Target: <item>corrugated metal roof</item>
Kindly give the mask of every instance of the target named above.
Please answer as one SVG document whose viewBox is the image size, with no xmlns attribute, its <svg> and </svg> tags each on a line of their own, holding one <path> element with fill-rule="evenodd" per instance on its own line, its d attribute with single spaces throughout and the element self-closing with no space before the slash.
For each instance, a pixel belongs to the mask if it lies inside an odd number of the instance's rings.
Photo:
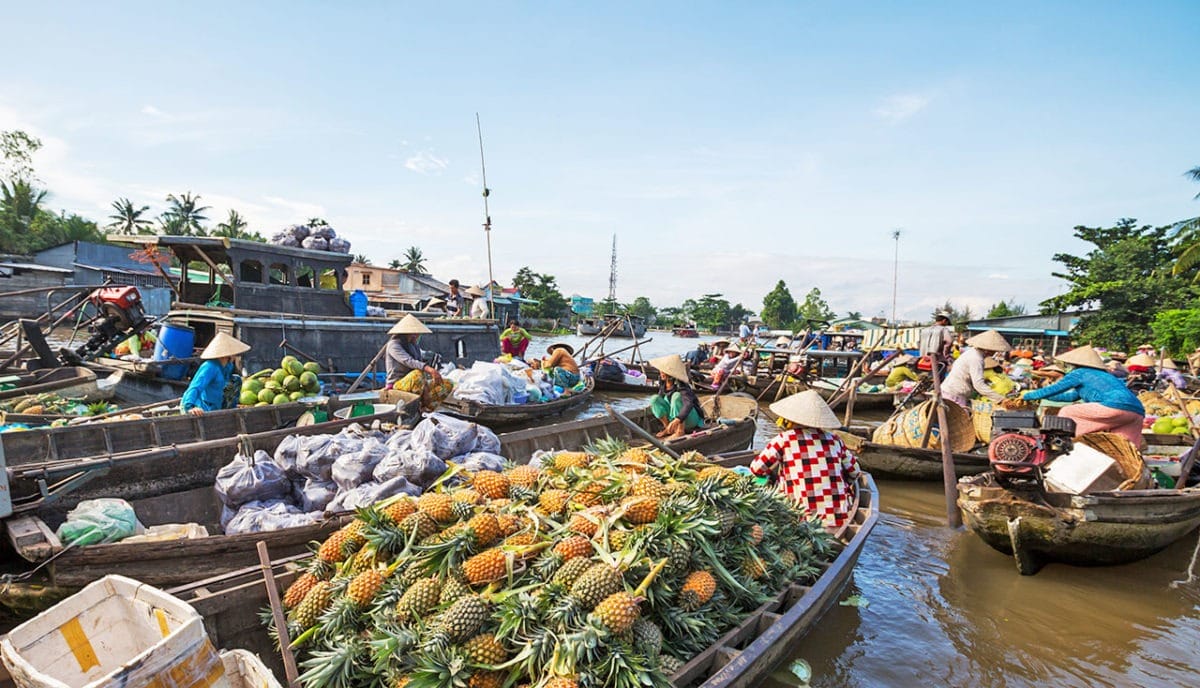
<svg viewBox="0 0 1200 688">
<path fill-rule="evenodd" d="M 32 263 L 5 262 L 0 264 L 0 269 L 9 268 L 11 275 L 11 270 L 16 269 L 49 272 L 70 274 L 74 271 L 65 269 L 53 267 Z"/>
</svg>

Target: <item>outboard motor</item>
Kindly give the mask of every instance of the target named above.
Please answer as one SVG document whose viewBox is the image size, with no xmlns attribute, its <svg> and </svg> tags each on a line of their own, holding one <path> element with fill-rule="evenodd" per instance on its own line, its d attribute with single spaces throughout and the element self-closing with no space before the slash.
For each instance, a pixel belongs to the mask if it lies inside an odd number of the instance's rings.
<svg viewBox="0 0 1200 688">
<path fill-rule="evenodd" d="M 1075 423 L 1072 419 L 1049 415 L 1045 416 L 1039 425 L 1036 412 L 1031 411 L 994 412 L 992 438 L 988 448 L 989 461 L 998 482 L 1005 483 L 1025 482 L 1040 485 L 1042 480 L 1042 467 L 1055 457 L 1070 452 L 1075 431 Z"/>
<path fill-rule="evenodd" d="M 92 292 L 87 301 L 96 309 L 97 314 L 87 327 L 93 334 L 83 345 L 72 350 L 65 348 L 60 351 L 63 360 L 75 366 L 110 352 L 123 340 L 141 333 L 152 325 L 153 321 L 146 316 L 139 292 L 135 286 L 103 287 Z"/>
</svg>

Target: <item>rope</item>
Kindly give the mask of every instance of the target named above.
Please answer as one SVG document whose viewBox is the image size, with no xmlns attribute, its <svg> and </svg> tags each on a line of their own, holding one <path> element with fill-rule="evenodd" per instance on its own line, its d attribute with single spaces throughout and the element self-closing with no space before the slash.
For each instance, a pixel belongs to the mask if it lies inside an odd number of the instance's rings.
<svg viewBox="0 0 1200 688">
<path fill-rule="evenodd" d="M 1198 559 L 1200 559 L 1200 539 L 1198 539 L 1196 547 L 1194 550 L 1187 572 L 1187 578 L 1171 582 L 1169 587 L 1173 589 L 1177 588 L 1181 585 L 1188 585 L 1198 580 L 1195 570 Z"/>
</svg>

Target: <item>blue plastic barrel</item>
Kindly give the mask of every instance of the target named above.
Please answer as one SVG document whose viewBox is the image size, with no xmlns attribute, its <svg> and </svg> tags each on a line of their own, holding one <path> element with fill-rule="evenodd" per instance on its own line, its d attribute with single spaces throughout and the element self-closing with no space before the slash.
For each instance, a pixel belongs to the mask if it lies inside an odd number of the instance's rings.
<svg viewBox="0 0 1200 688">
<path fill-rule="evenodd" d="M 349 295 L 349 303 L 355 317 L 366 317 L 367 313 L 368 299 L 363 290 L 356 290 Z"/>
<path fill-rule="evenodd" d="M 168 323 L 163 323 L 160 328 L 154 352 L 154 360 L 164 360 L 172 358 L 192 358 L 195 342 L 195 331 L 190 327 Z M 170 364 L 162 367 L 161 375 L 167 379 L 178 380 L 183 379 L 188 369 L 188 364 Z"/>
</svg>

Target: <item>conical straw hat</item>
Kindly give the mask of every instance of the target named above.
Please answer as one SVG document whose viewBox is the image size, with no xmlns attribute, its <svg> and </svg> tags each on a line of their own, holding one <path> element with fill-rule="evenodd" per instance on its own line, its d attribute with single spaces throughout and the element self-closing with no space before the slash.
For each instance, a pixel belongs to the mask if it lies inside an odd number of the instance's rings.
<svg viewBox="0 0 1200 688">
<path fill-rule="evenodd" d="M 425 310 L 430 310 L 436 308 L 440 308 L 446 305 L 446 301 L 442 299 L 438 298 L 433 298 L 425 305 Z"/>
<path fill-rule="evenodd" d="M 476 297 L 482 297 L 486 295 L 484 291 L 480 288 L 476 286 L 471 286 L 466 290 L 466 294 Z"/>
<path fill-rule="evenodd" d="M 779 336 L 775 341 L 775 347 L 780 348 L 788 348 L 791 344 L 791 338 L 784 336 Z"/>
<path fill-rule="evenodd" d="M 1151 367 L 1155 365 L 1154 359 L 1147 355 L 1139 353 L 1131 357 L 1126 361 L 1126 365 L 1136 366 Z"/>
<path fill-rule="evenodd" d="M 966 339 L 966 345 L 976 348 L 990 351 L 1005 352 L 1010 351 L 1012 347 L 1004 337 L 998 332 L 994 330 L 989 330 Z"/>
<path fill-rule="evenodd" d="M 678 355 L 669 355 L 649 360 L 649 364 L 663 373 L 671 377 L 684 382 L 690 382 L 686 365 Z"/>
<path fill-rule="evenodd" d="M 1001 366 L 1001 362 L 995 358 L 989 356 L 984 359 L 983 364 L 983 369 L 991 369 L 996 368 Z"/>
<path fill-rule="evenodd" d="M 809 389 L 790 396 L 774 403 L 769 406 L 770 410 L 777 415 L 796 424 L 812 428 L 827 429 L 832 429 L 840 427 L 841 423 L 830 407 L 817 391 Z"/>
<path fill-rule="evenodd" d="M 1105 365 L 1099 354 L 1089 345 L 1084 345 L 1071 350 L 1056 357 L 1057 361 L 1078 366 L 1106 370 Z M 1152 359 L 1149 365 L 1153 365 Z"/>
<path fill-rule="evenodd" d="M 230 335 L 220 332 L 213 338 L 203 351 L 201 355 L 201 359 L 211 360 L 238 355 L 250 350 L 251 347 Z"/>
<path fill-rule="evenodd" d="M 548 346 L 546 350 L 547 353 L 551 353 L 554 349 L 559 348 L 565 349 L 567 353 L 573 355 L 574 351 L 573 347 L 569 344 L 564 342 L 557 342 Z"/>
<path fill-rule="evenodd" d="M 428 334 L 432 331 L 427 327 L 417 318 L 412 314 L 407 315 L 389 330 L 388 334 L 392 335 L 399 334 Z"/>
<path fill-rule="evenodd" d="M 1176 370 L 1177 366 L 1173 359 L 1167 358 L 1168 359 L 1163 359 L 1161 367 L 1165 369 L 1169 369 Z"/>
</svg>

